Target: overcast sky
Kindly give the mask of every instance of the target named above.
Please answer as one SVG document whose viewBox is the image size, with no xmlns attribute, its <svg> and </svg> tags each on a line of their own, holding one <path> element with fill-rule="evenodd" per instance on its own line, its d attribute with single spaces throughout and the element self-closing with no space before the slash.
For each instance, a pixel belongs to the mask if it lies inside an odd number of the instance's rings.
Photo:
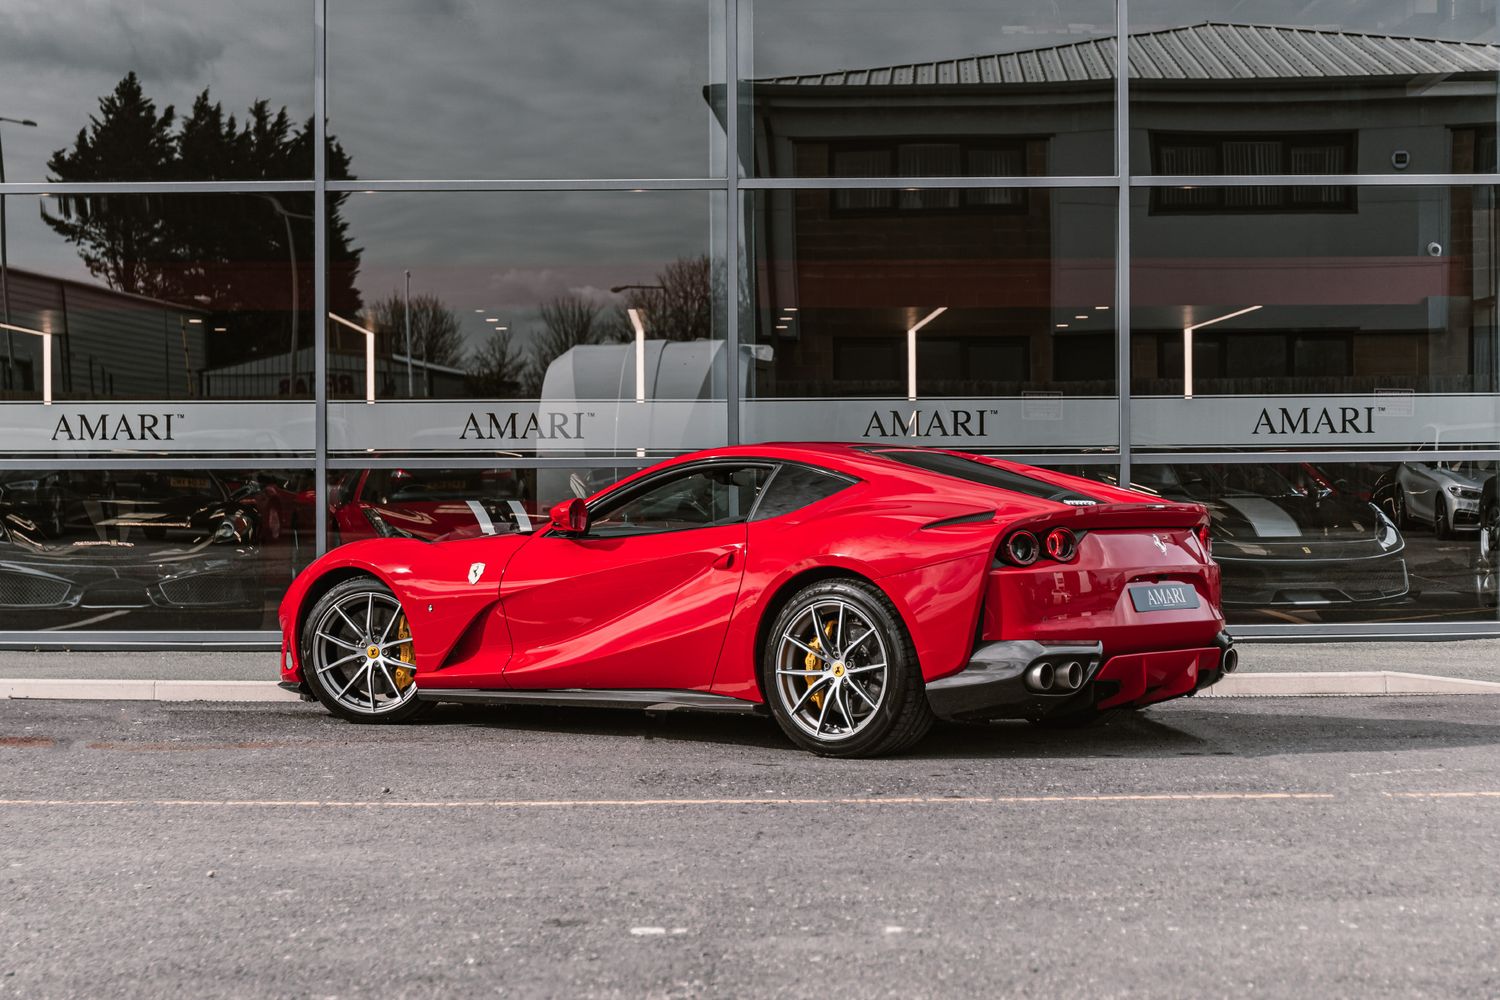
<svg viewBox="0 0 1500 1000">
<path fill-rule="evenodd" d="M 704 99 L 704 87 L 724 80 L 719 0 L 328 0 L 329 120 L 360 177 L 694 177 L 723 169 L 722 137 Z M 50 152 L 67 144 L 122 75 L 135 69 L 152 98 L 183 110 L 205 85 L 235 114 L 259 97 L 303 120 L 312 109 L 312 0 L 4 0 L 0 19 L 0 116 L 36 118 L 42 128 L 1 125 L 8 178 L 41 181 Z M 710 218 L 710 195 L 702 193 L 353 196 L 346 212 L 354 241 L 365 249 L 361 288 L 372 299 L 399 285 L 403 268 L 413 269 L 415 289 L 438 293 L 458 308 L 528 310 L 547 297 L 574 289 L 599 297 L 608 285 L 646 281 L 666 261 L 705 252 L 723 220 Z M 1113 3 L 1096 0 L 1004 3 L 997 0 L 741 0 L 743 57 L 754 77 L 886 65 L 1059 44 L 1112 31 Z M 1441 0 L 1131 0 L 1137 26 L 1151 28 L 1217 19 L 1486 40 L 1496 37 L 1494 3 Z M 14 265 L 85 277 L 76 254 L 41 225 L 33 198 L 10 198 L 10 259 Z M 1454 6 L 1475 12 L 1444 20 Z"/>
</svg>

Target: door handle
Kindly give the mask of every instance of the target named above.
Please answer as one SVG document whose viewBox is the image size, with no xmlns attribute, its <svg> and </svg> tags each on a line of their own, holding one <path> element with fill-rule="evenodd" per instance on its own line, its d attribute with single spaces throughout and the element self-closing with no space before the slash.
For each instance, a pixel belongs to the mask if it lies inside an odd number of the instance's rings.
<svg viewBox="0 0 1500 1000">
<path fill-rule="evenodd" d="M 731 548 L 720 553 L 712 562 L 713 567 L 719 569 L 727 569 L 732 567 L 735 561 L 737 549 Z"/>
</svg>

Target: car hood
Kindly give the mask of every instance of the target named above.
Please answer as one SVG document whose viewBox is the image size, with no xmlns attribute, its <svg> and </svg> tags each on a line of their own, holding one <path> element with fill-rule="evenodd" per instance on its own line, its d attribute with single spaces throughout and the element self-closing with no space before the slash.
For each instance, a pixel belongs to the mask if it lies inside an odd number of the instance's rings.
<svg viewBox="0 0 1500 1000">
<path fill-rule="evenodd" d="M 1247 543 L 1299 545 L 1349 543 L 1366 543 L 1377 545 L 1384 524 L 1372 504 L 1337 496 L 1279 496 L 1227 495 L 1203 501 L 1209 510 L 1215 543 L 1231 545 Z"/>
</svg>

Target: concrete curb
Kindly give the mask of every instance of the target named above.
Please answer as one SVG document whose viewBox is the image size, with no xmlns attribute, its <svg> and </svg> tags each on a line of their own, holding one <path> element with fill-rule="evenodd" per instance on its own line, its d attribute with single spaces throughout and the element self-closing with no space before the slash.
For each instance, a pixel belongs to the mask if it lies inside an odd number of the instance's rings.
<svg viewBox="0 0 1500 1000">
<path fill-rule="evenodd" d="M 1203 692 L 1199 697 L 1271 697 L 1335 695 L 1500 694 L 1500 682 L 1487 681 L 1391 671 L 1353 671 L 1305 673 L 1288 672 L 1266 673 L 1235 673 Z"/>
<path fill-rule="evenodd" d="M 280 688 L 274 681 L 151 680 L 70 679 L 21 678 L 17 679 L 0 679 L 0 693 L 9 699 L 135 700 L 156 701 L 256 702 L 298 702 L 298 695 Z"/>
<path fill-rule="evenodd" d="M 0 696 L 9 699 L 130 700 L 174 702 L 297 702 L 300 698 L 271 681 L 19 678 L 0 680 Z M 1236 673 L 1204 692 L 1200 697 L 1272 697 L 1441 694 L 1500 694 L 1500 682 L 1484 681 L 1390 671 L 1278 673 Z"/>
</svg>

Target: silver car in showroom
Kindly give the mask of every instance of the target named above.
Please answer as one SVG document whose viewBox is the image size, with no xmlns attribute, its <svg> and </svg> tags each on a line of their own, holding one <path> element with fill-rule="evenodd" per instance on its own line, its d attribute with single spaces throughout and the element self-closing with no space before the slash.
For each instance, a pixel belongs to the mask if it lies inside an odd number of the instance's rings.
<svg viewBox="0 0 1500 1000">
<path fill-rule="evenodd" d="M 1391 499 L 1395 522 L 1404 529 L 1415 523 L 1430 525 L 1438 539 L 1452 538 L 1459 531 L 1476 531 L 1479 526 L 1479 507 L 1484 480 L 1493 472 L 1492 463 L 1461 461 L 1406 462 L 1396 468 Z"/>
</svg>

